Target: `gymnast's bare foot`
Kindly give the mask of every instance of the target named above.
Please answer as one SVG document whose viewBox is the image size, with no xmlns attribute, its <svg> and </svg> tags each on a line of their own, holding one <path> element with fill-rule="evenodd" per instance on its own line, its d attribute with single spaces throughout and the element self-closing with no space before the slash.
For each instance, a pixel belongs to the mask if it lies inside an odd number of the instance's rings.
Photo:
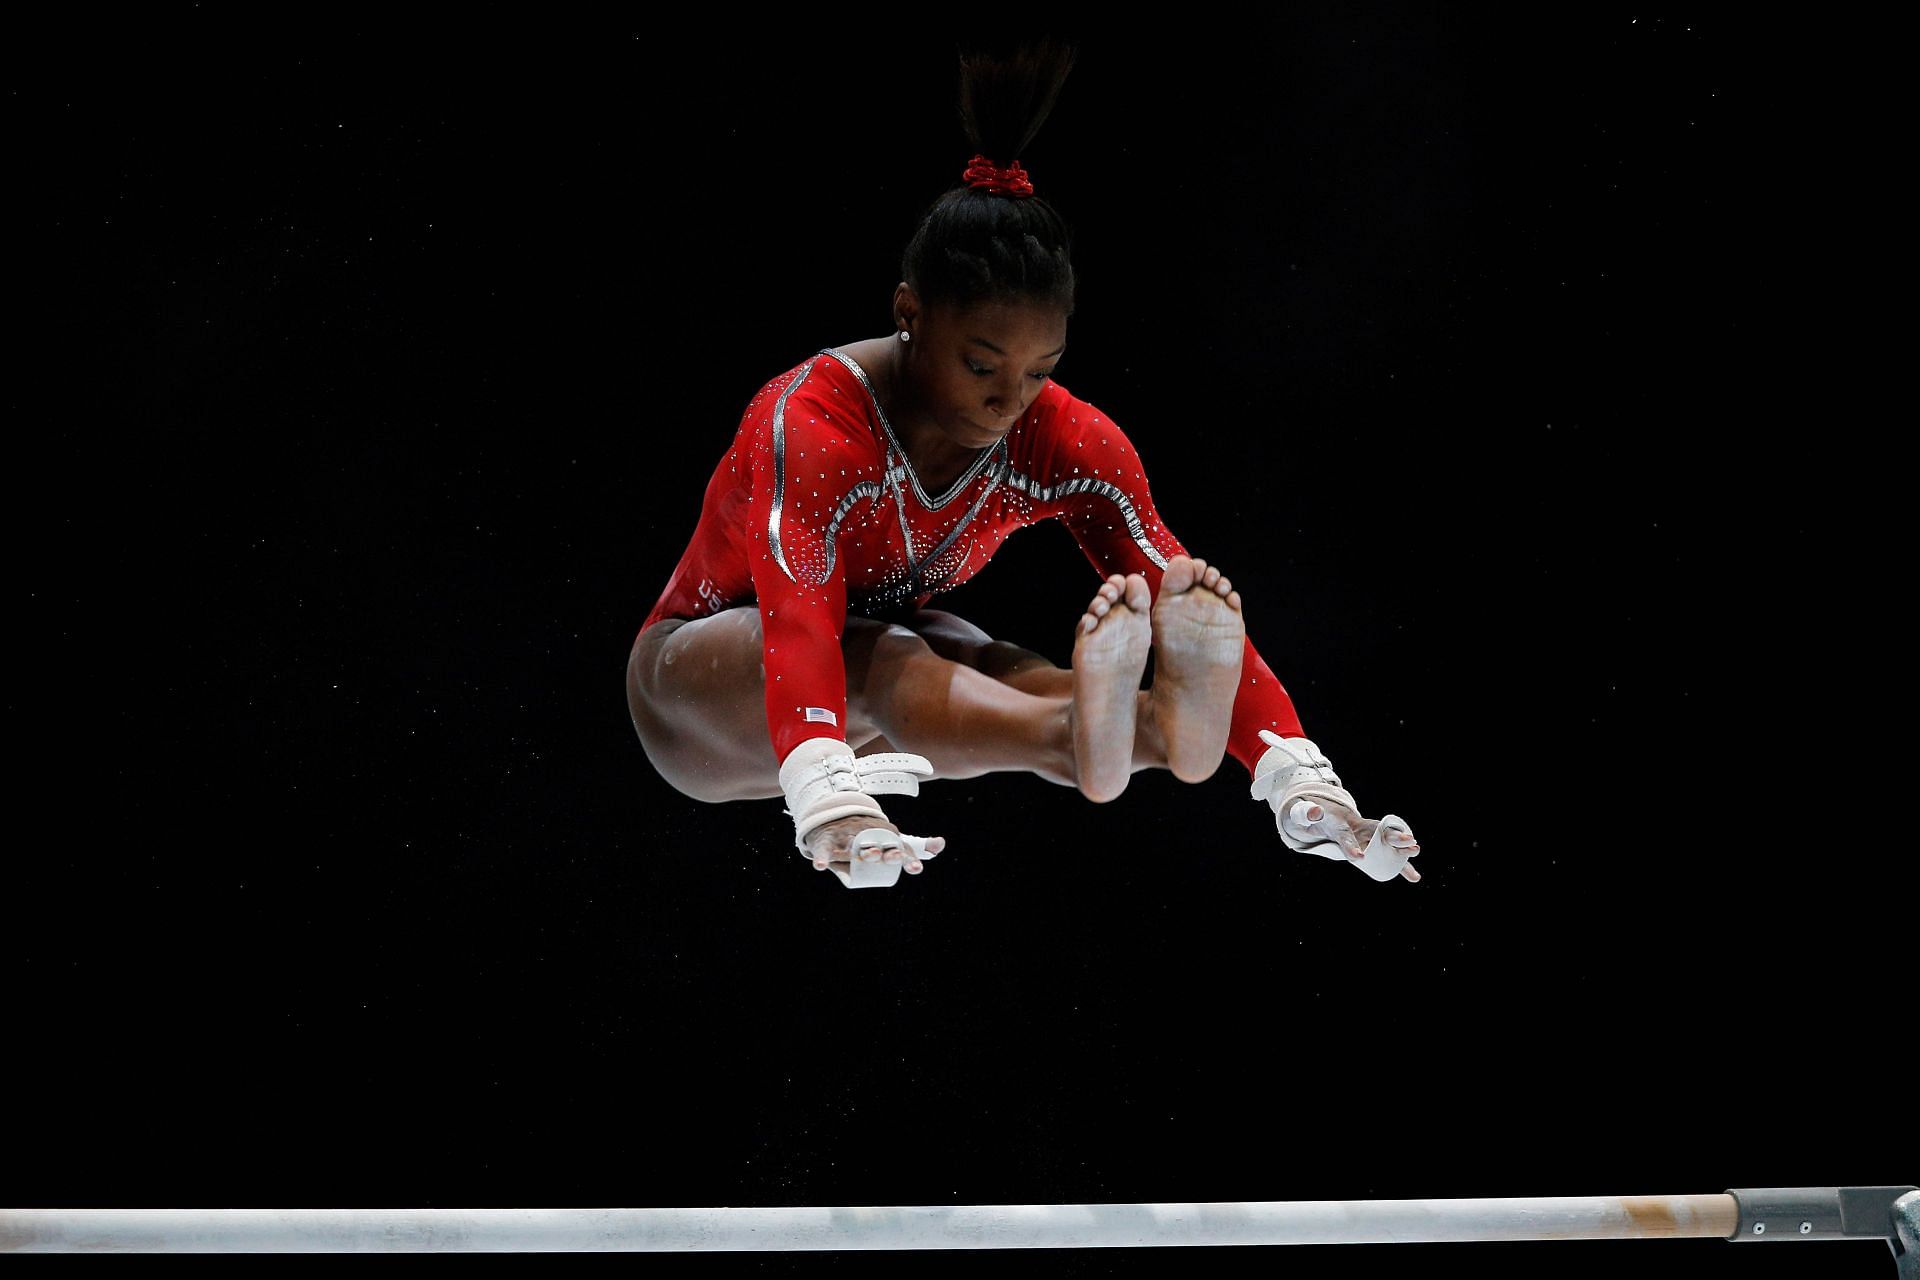
<svg viewBox="0 0 1920 1280">
<path fill-rule="evenodd" d="M 1149 615 L 1153 597 L 1143 576 L 1114 574 L 1103 584 L 1078 623 L 1072 659 L 1074 694 L 1069 713 L 1075 757 L 1076 780 L 1082 793 L 1097 803 L 1106 803 L 1124 791 L 1131 777 L 1140 686 L 1153 640 L 1154 624 Z"/>
<path fill-rule="evenodd" d="M 1240 598 L 1224 575 L 1201 559 L 1178 555 L 1170 559 L 1151 612 L 1156 677 L 1149 693 L 1149 712 L 1155 716 L 1166 744 L 1167 767 L 1184 782 L 1202 782 L 1216 771 L 1224 755 L 1244 657 L 1245 631 Z"/>
</svg>

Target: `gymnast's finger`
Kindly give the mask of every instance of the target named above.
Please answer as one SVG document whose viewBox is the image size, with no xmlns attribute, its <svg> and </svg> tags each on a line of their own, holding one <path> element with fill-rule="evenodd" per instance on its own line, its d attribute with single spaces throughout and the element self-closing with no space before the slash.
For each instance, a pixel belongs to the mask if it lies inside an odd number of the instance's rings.
<svg viewBox="0 0 1920 1280">
<path fill-rule="evenodd" d="M 808 856 L 816 870 L 825 870 L 834 863 L 846 865 L 850 857 L 847 847 L 847 834 L 844 829 L 836 829 L 836 824 L 829 824 L 819 829 L 808 838 Z"/>
<path fill-rule="evenodd" d="M 856 840 L 856 853 L 863 861 L 870 861 L 900 862 L 904 855 L 899 835 L 881 828 L 870 828 L 860 833 Z"/>
<path fill-rule="evenodd" d="M 906 843 L 910 851 L 905 870 L 911 874 L 920 874 L 924 869 L 924 863 L 921 859 L 935 857 L 944 847 L 944 838 L 937 836 L 923 838 L 902 833 L 902 838 Z"/>
</svg>

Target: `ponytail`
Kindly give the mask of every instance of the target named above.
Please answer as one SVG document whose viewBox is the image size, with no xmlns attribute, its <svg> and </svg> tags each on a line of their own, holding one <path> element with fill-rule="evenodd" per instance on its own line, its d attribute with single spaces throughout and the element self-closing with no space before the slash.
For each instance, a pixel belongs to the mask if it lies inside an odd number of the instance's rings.
<svg viewBox="0 0 1920 1280">
<path fill-rule="evenodd" d="M 959 58 L 958 117 L 973 156 L 962 171 L 960 183 L 932 202 L 903 253 L 901 275 L 923 303 L 964 309 L 980 302 L 1027 302 L 1056 307 L 1070 316 L 1074 297 L 1071 230 L 1046 200 L 1034 194 L 1034 184 L 1021 159 L 1050 113 L 1078 54 L 1076 46 L 1051 39 L 1024 45 L 1008 57 L 963 53 Z"/>
</svg>

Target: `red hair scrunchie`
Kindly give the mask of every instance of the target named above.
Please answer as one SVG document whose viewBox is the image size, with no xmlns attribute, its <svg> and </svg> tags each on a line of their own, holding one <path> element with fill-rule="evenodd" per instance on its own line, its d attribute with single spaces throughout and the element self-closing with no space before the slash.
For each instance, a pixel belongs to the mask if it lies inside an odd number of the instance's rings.
<svg viewBox="0 0 1920 1280">
<path fill-rule="evenodd" d="M 1034 190 L 1026 172 L 1017 160 L 1004 168 L 996 167 L 985 154 L 976 154 L 971 159 L 962 177 L 970 187 L 983 187 L 991 193 L 1024 197 L 1033 195 Z"/>
</svg>

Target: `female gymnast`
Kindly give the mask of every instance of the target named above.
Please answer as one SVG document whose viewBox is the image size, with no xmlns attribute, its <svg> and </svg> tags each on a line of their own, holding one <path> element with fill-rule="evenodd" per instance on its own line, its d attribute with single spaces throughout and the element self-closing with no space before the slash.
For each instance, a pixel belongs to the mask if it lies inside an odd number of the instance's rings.
<svg viewBox="0 0 1920 1280">
<path fill-rule="evenodd" d="M 960 58 L 960 118 L 975 153 L 959 185 L 934 202 L 907 246 L 892 303 L 893 333 L 821 350 L 766 383 L 752 399 L 708 484 L 694 536 L 632 645 L 625 680 L 630 713 L 647 758 L 676 790 L 704 802 L 785 797 L 799 850 L 850 887 L 892 883 L 940 851 L 944 838 L 908 835 L 888 820 L 873 795 L 917 792 L 918 781 L 1020 769 L 1107 803 L 1143 768 L 1166 768 L 1188 783 L 1209 778 L 1229 751 L 1247 769 L 1288 847 L 1353 862 L 1377 879 L 1421 878 L 1407 861 L 1420 847 L 1400 818 L 1364 819 L 1322 752 L 1306 737 L 1287 693 L 1246 637 L 1240 596 L 1217 566 L 1191 556 L 1157 516 L 1140 456 L 1117 423 L 1054 379 L 1075 302 L 1070 232 L 1016 160 L 1001 169 L 988 158 L 1021 155 L 1049 113 L 1076 56 L 1072 46 L 1043 42 L 1004 59 Z M 1078 621 L 1069 670 L 926 603 L 975 575 L 1010 532 L 1045 519 L 1063 520 L 1104 580 Z M 1140 688 L 1150 648 L 1156 665 L 1151 688 Z"/>
</svg>

